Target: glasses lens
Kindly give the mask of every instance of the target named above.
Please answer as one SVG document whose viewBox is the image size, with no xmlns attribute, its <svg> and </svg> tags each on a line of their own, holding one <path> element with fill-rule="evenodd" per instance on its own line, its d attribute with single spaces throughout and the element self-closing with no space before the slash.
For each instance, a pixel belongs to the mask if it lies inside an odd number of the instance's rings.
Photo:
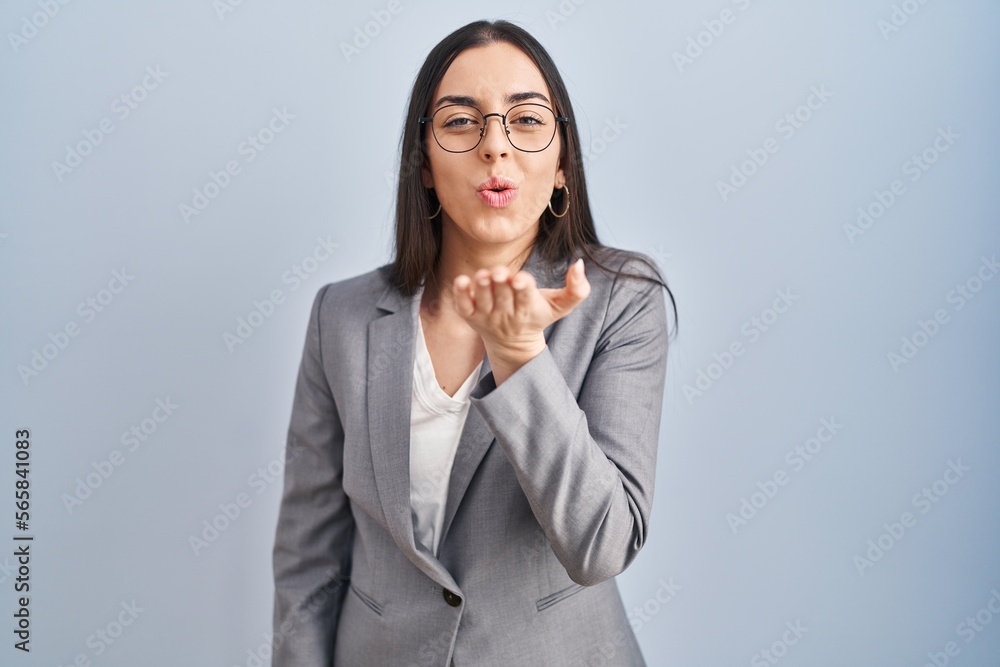
<svg viewBox="0 0 1000 667">
<path fill-rule="evenodd" d="M 449 105 L 439 109 L 433 116 L 433 131 L 436 139 L 443 149 L 450 151 L 459 152 L 471 150 L 479 142 L 481 129 L 483 121 L 482 114 L 474 107 L 455 105 Z"/>
<path fill-rule="evenodd" d="M 542 105 L 528 103 L 515 106 L 509 110 L 507 116 L 510 144 L 523 151 L 539 151 L 545 149 L 551 142 L 554 136 L 556 124 L 554 113 L 549 109 Z"/>
</svg>

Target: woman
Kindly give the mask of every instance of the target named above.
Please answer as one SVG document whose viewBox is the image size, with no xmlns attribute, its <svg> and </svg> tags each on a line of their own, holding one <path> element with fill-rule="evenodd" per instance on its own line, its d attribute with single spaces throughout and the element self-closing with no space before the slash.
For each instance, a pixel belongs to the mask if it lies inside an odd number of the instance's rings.
<svg viewBox="0 0 1000 667">
<path fill-rule="evenodd" d="M 274 666 L 644 665 L 614 579 L 632 562 L 647 538 L 666 365 L 667 325 L 663 283 L 646 255 L 603 247 L 597 240 L 586 194 L 579 139 L 566 89 L 549 55 L 529 33 L 506 21 L 478 21 L 453 32 L 432 50 L 415 81 L 404 131 L 397 207 L 395 260 L 371 272 L 322 287 L 312 307 L 288 435 L 284 487 L 275 540 Z"/>
</svg>

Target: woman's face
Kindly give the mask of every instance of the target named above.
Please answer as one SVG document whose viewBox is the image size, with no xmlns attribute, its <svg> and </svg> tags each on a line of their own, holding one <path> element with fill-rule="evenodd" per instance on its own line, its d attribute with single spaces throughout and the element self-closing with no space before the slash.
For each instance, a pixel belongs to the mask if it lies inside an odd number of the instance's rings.
<svg viewBox="0 0 1000 667">
<path fill-rule="evenodd" d="M 548 205 L 554 190 L 565 185 L 565 177 L 560 166 L 561 137 L 557 130 L 549 147 L 540 152 L 528 153 L 514 148 L 504 133 L 499 115 L 486 118 L 487 134 L 475 149 L 462 153 L 450 153 L 441 148 L 435 140 L 430 127 L 426 128 L 425 142 L 430 164 L 423 169 L 423 185 L 434 189 L 442 207 L 441 219 L 444 234 L 456 233 L 464 237 L 466 243 L 504 244 L 520 241 L 527 245 L 534 241 L 540 216 Z M 431 116 L 439 107 L 458 102 L 455 97 L 471 98 L 473 105 L 484 114 L 505 114 L 516 102 L 540 103 L 558 112 L 540 71 L 526 54 L 511 44 L 497 43 L 468 49 L 458 55 L 447 70 L 433 96 L 426 116 Z M 513 196 L 481 195 L 478 191 L 483 183 L 494 175 L 509 178 L 517 188 Z M 513 95 L 522 95 L 515 102 L 508 100 Z M 525 99 L 524 92 L 533 94 Z"/>
</svg>

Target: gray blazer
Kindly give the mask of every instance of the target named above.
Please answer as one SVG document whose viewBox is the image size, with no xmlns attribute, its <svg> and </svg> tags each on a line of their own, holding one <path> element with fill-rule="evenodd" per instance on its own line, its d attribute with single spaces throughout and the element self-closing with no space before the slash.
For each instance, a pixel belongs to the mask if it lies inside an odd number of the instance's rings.
<svg viewBox="0 0 1000 667">
<path fill-rule="evenodd" d="M 417 297 L 405 297 L 389 283 L 389 266 L 321 287 L 312 306 L 288 432 L 283 490 L 273 551 L 274 587 L 274 667 L 545 666 L 645 666 L 614 578 L 634 561 L 649 531 L 667 354 L 666 306 L 661 286 L 609 275 L 588 263 L 585 269 L 593 291 L 573 312 L 544 330 L 547 348 L 497 387 L 487 357 L 481 369 L 448 484 L 447 503 L 438 558 L 414 539 L 409 492 L 409 428 Z M 547 267 L 533 251 L 524 266 L 542 287 L 562 287 L 569 262 Z M 601 263 L 636 273 L 652 274 L 633 251 L 602 250 Z"/>
</svg>

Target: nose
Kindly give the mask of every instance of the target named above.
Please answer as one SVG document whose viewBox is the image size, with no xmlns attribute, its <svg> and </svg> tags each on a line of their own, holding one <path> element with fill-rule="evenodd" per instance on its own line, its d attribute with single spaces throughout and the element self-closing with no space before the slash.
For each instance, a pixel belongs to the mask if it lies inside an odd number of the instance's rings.
<svg viewBox="0 0 1000 667">
<path fill-rule="evenodd" d="M 483 156 L 489 158 L 495 155 L 502 156 L 506 156 L 511 147 L 508 139 L 507 132 L 504 122 L 504 118 L 497 114 L 491 114 L 484 119 L 483 133 L 480 145 L 480 151 Z M 490 126 L 490 120 L 496 119 L 499 127 L 497 131 L 489 132 Z"/>
</svg>

